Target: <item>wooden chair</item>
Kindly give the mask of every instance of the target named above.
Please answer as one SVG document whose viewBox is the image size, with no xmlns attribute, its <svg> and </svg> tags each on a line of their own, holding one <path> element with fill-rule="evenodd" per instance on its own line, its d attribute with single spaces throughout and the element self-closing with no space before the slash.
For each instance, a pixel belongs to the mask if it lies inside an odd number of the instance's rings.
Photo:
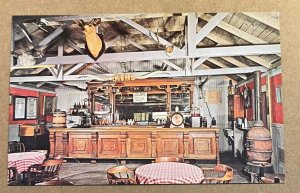
<svg viewBox="0 0 300 193">
<path fill-rule="evenodd" d="M 204 174 L 204 178 L 205 177 L 201 183 L 205 184 L 208 183 L 228 183 L 232 180 L 234 175 L 233 172 L 233 168 L 230 167 L 226 165 L 220 164 L 219 164 L 215 166 L 217 167 L 211 168 L 201 168 Z"/>
<path fill-rule="evenodd" d="M 8 185 L 14 185 L 15 182 L 17 182 L 17 173 L 16 168 L 12 167 L 9 167 L 7 173 L 7 181 Z"/>
<path fill-rule="evenodd" d="M 15 141 L 10 141 L 12 142 L 8 142 L 8 153 L 14 153 L 21 152 L 25 152 L 25 145 L 22 143 Z"/>
<path fill-rule="evenodd" d="M 106 171 L 107 175 L 107 177 L 109 184 L 137 184 L 136 180 L 135 179 L 134 171 L 132 169 L 125 167 L 127 166 L 121 165 L 123 166 L 118 166 L 110 168 Z"/>
<path fill-rule="evenodd" d="M 29 167 L 27 173 L 27 182 L 32 185 L 38 182 L 42 182 L 51 180 L 57 178 L 59 181 L 59 173 L 61 166 L 63 162 L 63 159 L 50 159 L 52 160 L 47 160 L 42 164 L 36 164 L 32 166 Z"/>
<path fill-rule="evenodd" d="M 168 162 L 182 162 L 183 164 L 184 160 L 182 157 L 181 157 L 156 157 L 155 162 L 155 163 Z"/>
</svg>

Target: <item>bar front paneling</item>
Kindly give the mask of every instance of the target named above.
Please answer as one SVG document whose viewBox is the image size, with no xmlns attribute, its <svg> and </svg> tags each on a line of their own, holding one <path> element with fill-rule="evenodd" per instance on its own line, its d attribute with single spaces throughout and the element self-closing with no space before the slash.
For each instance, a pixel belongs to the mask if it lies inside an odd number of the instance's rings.
<svg viewBox="0 0 300 193">
<path fill-rule="evenodd" d="M 175 156 L 182 157 L 186 159 L 209 160 L 215 160 L 219 163 L 219 155 L 218 138 L 219 128 L 168 128 L 140 127 L 136 126 L 130 127 L 126 126 L 112 127 L 75 128 L 50 128 L 50 157 L 61 155 L 65 158 L 84 158 L 107 159 L 153 159 L 160 156 Z"/>
</svg>

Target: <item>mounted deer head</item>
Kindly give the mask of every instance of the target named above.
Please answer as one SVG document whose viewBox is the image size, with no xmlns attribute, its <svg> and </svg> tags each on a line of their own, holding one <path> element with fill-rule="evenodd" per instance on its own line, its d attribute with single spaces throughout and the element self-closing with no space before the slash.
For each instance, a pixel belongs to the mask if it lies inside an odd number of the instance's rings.
<svg viewBox="0 0 300 193">
<path fill-rule="evenodd" d="M 103 54 L 105 50 L 105 46 L 104 42 L 103 37 L 98 34 L 97 33 L 96 26 L 100 24 L 101 23 L 101 19 L 94 19 L 89 22 L 85 22 L 82 20 L 76 20 L 75 23 L 76 24 L 81 27 L 85 35 L 86 43 L 86 50 L 91 57 L 95 60 L 96 60 Z"/>
</svg>

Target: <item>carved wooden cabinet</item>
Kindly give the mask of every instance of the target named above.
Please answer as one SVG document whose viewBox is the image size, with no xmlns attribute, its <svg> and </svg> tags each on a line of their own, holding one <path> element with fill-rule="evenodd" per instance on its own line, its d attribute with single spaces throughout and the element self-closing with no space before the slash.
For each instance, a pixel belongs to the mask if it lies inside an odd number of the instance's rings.
<svg viewBox="0 0 300 193">
<path fill-rule="evenodd" d="M 184 152 L 183 141 L 183 132 L 181 131 L 179 132 L 175 131 L 171 131 L 169 132 L 157 132 L 157 156 L 174 156 L 183 157 Z"/>
<path fill-rule="evenodd" d="M 131 131 L 127 132 L 127 140 L 126 144 L 127 150 L 127 157 L 132 158 L 138 158 L 151 157 L 151 132 L 141 132 L 135 131 L 137 132 L 129 132 Z"/>
<path fill-rule="evenodd" d="M 98 128 L 83 129 L 51 128 L 50 131 L 50 152 L 49 156 L 52 157 L 59 155 L 70 158 L 76 158 L 119 159 L 132 159 L 136 158 L 145 159 L 152 159 L 159 156 L 171 156 L 182 157 L 186 159 L 216 160 L 219 163 L 219 146 L 218 148 L 219 129 L 215 128 L 164 128 L 126 127 L 119 127 L 103 128 Z"/>
<path fill-rule="evenodd" d="M 121 136 L 120 132 L 114 132 L 107 131 L 103 132 L 98 132 L 98 157 L 101 158 L 113 158 L 120 157 L 121 155 Z"/>
</svg>

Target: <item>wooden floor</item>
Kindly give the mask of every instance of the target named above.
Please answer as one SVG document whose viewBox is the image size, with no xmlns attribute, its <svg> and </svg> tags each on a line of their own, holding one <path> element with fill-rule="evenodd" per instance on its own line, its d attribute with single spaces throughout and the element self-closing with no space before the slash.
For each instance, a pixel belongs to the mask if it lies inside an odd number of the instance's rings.
<svg viewBox="0 0 300 193">
<path fill-rule="evenodd" d="M 76 160 L 68 160 L 68 162 L 63 164 L 60 175 L 61 179 L 74 182 L 77 185 L 109 185 L 106 176 L 106 170 L 109 168 L 117 165 L 117 161 L 113 160 L 101 160 L 94 164 L 90 163 L 90 160 L 80 160 L 80 163 L 76 162 Z M 249 183 L 250 181 L 247 176 L 243 175 L 241 171 L 244 165 L 239 160 L 234 158 L 229 154 L 221 154 L 221 163 L 226 164 L 234 168 L 234 178 L 232 183 Z M 143 160 L 137 161 L 128 161 L 126 165 L 130 168 L 136 168 L 144 164 L 150 163 L 150 160 Z M 208 163 L 194 163 L 201 167 L 212 167 L 216 164 Z"/>
</svg>

